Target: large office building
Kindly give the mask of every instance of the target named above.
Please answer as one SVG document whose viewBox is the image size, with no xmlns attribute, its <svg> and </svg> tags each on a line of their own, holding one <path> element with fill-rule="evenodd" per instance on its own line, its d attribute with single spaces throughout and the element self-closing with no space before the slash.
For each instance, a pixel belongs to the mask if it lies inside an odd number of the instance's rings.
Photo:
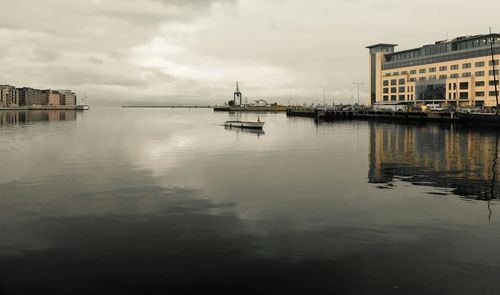
<svg viewBox="0 0 500 295">
<path fill-rule="evenodd" d="M 433 103 L 450 106 L 465 107 L 473 106 L 482 107 L 489 107 L 496 106 L 495 83 L 498 88 L 500 49 L 500 34 L 459 37 L 451 40 L 440 41 L 418 48 L 396 52 L 394 52 L 395 44 L 378 44 L 367 47 L 370 53 L 369 68 L 369 104 L 374 105 L 386 105 L 409 104 L 419 105 Z M 491 44 L 493 44 L 493 57 L 492 59 Z"/>
</svg>

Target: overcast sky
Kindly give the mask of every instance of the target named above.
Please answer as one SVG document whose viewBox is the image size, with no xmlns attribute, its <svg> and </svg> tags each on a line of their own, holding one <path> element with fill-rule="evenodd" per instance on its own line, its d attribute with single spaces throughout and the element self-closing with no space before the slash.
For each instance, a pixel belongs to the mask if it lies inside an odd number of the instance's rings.
<svg viewBox="0 0 500 295">
<path fill-rule="evenodd" d="M 0 0 L 0 83 L 41 88 L 67 88 L 75 90 L 80 97 L 86 92 L 89 103 L 96 105 L 206 103 L 222 103 L 230 98 L 234 89 L 234 81 L 241 81 L 243 95 L 250 100 L 261 98 L 284 103 L 310 101 L 323 102 L 323 91 L 320 85 L 328 85 L 327 91 L 328 99 L 346 103 L 358 96 L 352 82 L 367 82 L 368 51 L 363 47 L 376 43 L 387 42 L 400 44 L 399 50 L 416 47 L 449 37 L 486 33 L 491 25 L 495 31 L 500 31 L 500 1 L 492 0 L 463 1 L 435 0 L 404 1 L 398 0 L 88 0 Z M 361 100 L 366 100 L 367 86 L 361 86 Z"/>
</svg>

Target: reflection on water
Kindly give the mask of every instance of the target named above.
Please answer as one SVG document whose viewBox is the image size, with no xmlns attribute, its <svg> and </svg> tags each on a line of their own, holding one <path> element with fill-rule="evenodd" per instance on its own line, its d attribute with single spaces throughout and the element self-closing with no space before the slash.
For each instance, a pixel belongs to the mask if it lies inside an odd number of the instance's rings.
<svg viewBox="0 0 500 295">
<path fill-rule="evenodd" d="M 468 199 L 490 200 L 500 198 L 500 183 L 497 176 L 500 171 L 498 163 L 498 139 L 500 131 L 492 130 L 471 130 L 458 126 L 420 125 L 405 125 L 382 123 L 370 123 L 370 158 L 369 179 L 370 183 L 392 184 L 394 179 L 408 181 L 415 185 L 425 185 L 453 189 L 453 193 Z"/>
<path fill-rule="evenodd" d="M 259 137 L 263 135 L 265 135 L 265 131 L 261 129 L 249 129 L 233 127 L 224 126 L 225 130 L 232 132 L 241 133 L 243 134 L 256 135 Z"/>
<path fill-rule="evenodd" d="M 77 116 L 77 112 L 68 110 L 34 110 L 30 111 L 0 111 L 0 126 L 4 126 L 24 124 L 39 122 L 68 121 L 76 120 Z"/>
</svg>

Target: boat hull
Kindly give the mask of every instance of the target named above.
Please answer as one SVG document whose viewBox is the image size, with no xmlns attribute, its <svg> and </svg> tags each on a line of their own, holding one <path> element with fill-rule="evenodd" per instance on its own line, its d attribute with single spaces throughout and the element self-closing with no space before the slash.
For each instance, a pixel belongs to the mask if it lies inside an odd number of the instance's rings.
<svg viewBox="0 0 500 295">
<path fill-rule="evenodd" d="M 225 127 L 234 128 L 256 129 L 262 129 L 265 123 L 266 122 L 254 122 L 234 121 L 226 121 L 224 124 Z"/>
</svg>

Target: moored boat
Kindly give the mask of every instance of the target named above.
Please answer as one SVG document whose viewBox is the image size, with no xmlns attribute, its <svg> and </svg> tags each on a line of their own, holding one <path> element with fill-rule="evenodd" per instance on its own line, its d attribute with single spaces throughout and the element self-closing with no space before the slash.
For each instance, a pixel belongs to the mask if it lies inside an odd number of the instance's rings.
<svg viewBox="0 0 500 295">
<path fill-rule="evenodd" d="M 225 127 L 234 128 L 241 128 L 258 129 L 262 129 L 265 123 L 266 122 L 262 122 L 258 121 L 256 122 L 240 121 L 226 121 L 224 124 Z"/>
</svg>

